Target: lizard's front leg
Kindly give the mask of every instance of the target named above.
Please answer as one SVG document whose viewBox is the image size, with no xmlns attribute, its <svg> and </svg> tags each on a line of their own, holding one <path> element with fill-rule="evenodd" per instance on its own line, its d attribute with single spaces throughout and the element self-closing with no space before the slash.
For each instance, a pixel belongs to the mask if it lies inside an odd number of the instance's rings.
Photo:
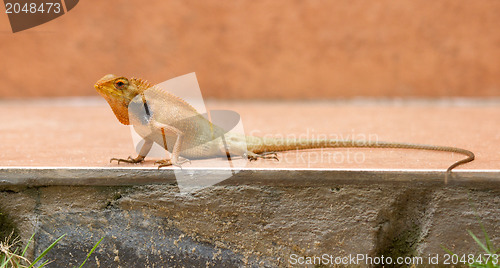
<svg viewBox="0 0 500 268">
<path fill-rule="evenodd" d="M 154 128 L 161 131 L 162 136 L 165 150 L 168 152 L 167 148 L 166 137 L 168 135 L 172 135 L 176 136 L 176 140 L 173 147 L 171 157 L 163 160 L 159 160 L 155 162 L 159 164 L 158 168 L 172 165 L 180 167 L 183 163 L 190 162 L 190 160 L 186 159 L 179 161 L 181 148 L 183 137 L 183 132 L 178 129 L 174 127 L 154 121 L 152 123 Z"/>
<path fill-rule="evenodd" d="M 110 163 L 115 160 L 119 163 L 118 164 L 121 162 L 132 163 L 138 163 L 143 162 L 147 154 L 148 154 L 152 147 L 153 143 L 153 141 L 148 139 L 143 140 L 145 141 L 140 151 L 138 156 L 136 158 L 132 158 L 130 155 L 127 159 L 123 159 L 115 158 L 110 159 Z"/>
</svg>

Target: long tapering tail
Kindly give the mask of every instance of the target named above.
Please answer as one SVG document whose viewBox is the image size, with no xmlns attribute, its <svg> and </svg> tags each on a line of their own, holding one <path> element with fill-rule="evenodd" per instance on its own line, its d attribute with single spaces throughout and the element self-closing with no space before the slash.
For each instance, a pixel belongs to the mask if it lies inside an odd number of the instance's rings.
<svg viewBox="0 0 500 268">
<path fill-rule="evenodd" d="M 288 139 L 266 138 L 247 136 L 246 138 L 248 150 L 255 153 L 287 151 L 294 150 L 299 150 L 323 148 L 339 148 L 343 147 L 358 148 L 383 148 L 406 149 L 426 150 L 459 153 L 468 157 L 454 163 L 448 167 L 447 172 L 449 172 L 456 167 L 472 161 L 475 159 L 474 153 L 468 150 L 454 147 L 417 144 L 374 141 L 341 140 L 331 140 L 325 139 L 321 140 L 309 139 Z"/>
</svg>

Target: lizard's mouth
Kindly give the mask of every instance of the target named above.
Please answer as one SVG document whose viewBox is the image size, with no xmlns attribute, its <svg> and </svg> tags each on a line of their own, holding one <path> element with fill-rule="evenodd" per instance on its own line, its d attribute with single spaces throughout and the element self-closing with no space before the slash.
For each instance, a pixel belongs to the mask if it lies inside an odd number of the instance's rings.
<svg viewBox="0 0 500 268">
<path fill-rule="evenodd" d="M 99 85 L 100 84 L 95 84 L 94 87 L 100 94 L 103 90 L 104 92 L 103 86 Z"/>
<path fill-rule="evenodd" d="M 97 84 L 95 84 L 94 87 L 99 94 L 104 97 L 105 95 L 105 93 L 103 87 Z"/>
<path fill-rule="evenodd" d="M 99 94 L 104 97 L 115 96 L 121 96 L 123 95 L 118 93 L 120 92 L 115 92 L 117 91 L 106 89 L 108 88 L 104 86 L 99 84 L 95 84 L 94 87 Z"/>
</svg>

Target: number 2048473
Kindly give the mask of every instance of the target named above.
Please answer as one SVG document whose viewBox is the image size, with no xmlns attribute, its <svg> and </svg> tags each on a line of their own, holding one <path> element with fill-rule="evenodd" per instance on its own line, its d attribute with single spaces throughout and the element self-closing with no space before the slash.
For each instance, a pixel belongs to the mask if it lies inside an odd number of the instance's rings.
<svg viewBox="0 0 500 268">
<path fill-rule="evenodd" d="M 41 2 L 43 3 L 5 3 L 6 13 L 9 14 L 15 13 L 14 14 L 24 13 L 28 14 L 29 13 L 33 14 L 38 13 L 58 13 L 62 12 L 62 8 L 60 3 L 45 3 Z"/>
<path fill-rule="evenodd" d="M 497 254 L 479 254 L 481 255 L 467 254 L 460 255 L 454 254 L 444 254 L 444 257 L 443 264 L 454 264 L 452 265 L 461 264 L 484 264 L 491 263 L 495 265 L 499 265 L 499 255 Z"/>
</svg>

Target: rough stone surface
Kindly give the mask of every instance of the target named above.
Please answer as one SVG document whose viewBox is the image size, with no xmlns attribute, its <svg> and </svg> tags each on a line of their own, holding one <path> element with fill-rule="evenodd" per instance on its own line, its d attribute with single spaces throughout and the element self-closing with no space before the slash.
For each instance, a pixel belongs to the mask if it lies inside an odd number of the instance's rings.
<svg viewBox="0 0 500 268">
<path fill-rule="evenodd" d="M 480 253 L 480 248 L 467 233 L 468 228 L 482 239 L 479 218 L 496 246 L 500 243 L 500 188 L 497 180 L 482 183 L 473 179 L 459 183 L 452 182 L 446 185 L 433 174 L 404 179 L 384 180 L 384 175 L 358 176 L 362 179 L 340 176 L 327 182 L 319 177 L 311 177 L 310 180 L 323 183 L 299 183 L 305 179 L 293 180 L 293 171 L 284 174 L 292 180 L 286 185 L 278 178 L 275 182 L 267 176 L 267 183 L 250 180 L 238 185 L 231 181 L 190 193 L 180 193 L 175 184 L 154 184 L 111 186 L 3 186 L 0 196 L 0 209 L 18 228 L 23 239 L 27 239 L 33 231 L 37 231 L 34 253 L 39 253 L 60 235 L 67 234 L 46 258 L 55 260 L 48 267 L 64 267 L 81 263 L 92 246 L 103 236 L 103 242 L 89 260 L 90 267 L 176 267 L 186 266 L 235 267 L 264 267 L 289 266 L 290 254 L 302 256 L 319 256 L 324 253 L 340 256 L 351 254 L 369 254 L 373 256 L 426 256 L 437 253 L 444 254 L 442 245 L 457 253 Z M 244 174 L 237 179 L 244 180 Z"/>
</svg>

